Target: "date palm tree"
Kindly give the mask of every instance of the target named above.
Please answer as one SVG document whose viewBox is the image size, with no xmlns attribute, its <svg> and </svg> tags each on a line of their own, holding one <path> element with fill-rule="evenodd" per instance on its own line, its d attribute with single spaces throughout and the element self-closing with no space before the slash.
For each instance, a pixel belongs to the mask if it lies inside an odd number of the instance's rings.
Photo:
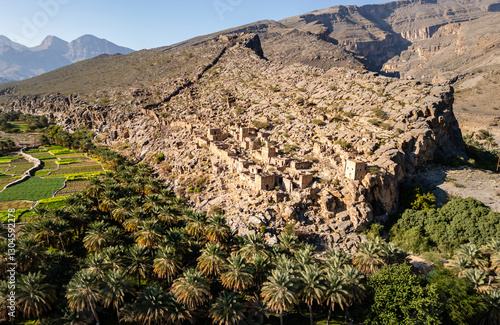
<svg viewBox="0 0 500 325">
<path fill-rule="evenodd" d="M 295 284 L 289 273 L 285 271 L 276 269 L 272 271 L 271 275 L 266 282 L 263 283 L 261 294 L 263 300 L 271 310 L 272 310 L 280 314 L 280 324 L 283 325 L 283 312 L 298 302 Z"/>
<path fill-rule="evenodd" d="M 313 318 L 313 309 L 312 307 L 315 300 L 319 304 L 323 299 L 326 288 L 323 282 L 323 278 L 322 273 L 320 269 L 317 265 L 313 264 L 308 264 L 303 266 L 303 270 L 300 274 L 300 288 L 299 295 L 302 299 L 308 306 L 310 315 L 310 324 L 313 325 L 314 321 Z"/>
<path fill-rule="evenodd" d="M 267 254 L 259 253 L 254 255 L 253 256 L 252 261 L 252 265 L 254 278 L 254 282 L 257 287 L 258 291 L 260 291 L 262 284 L 266 279 L 269 274 L 272 264 L 270 259 Z"/>
<path fill-rule="evenodd" d="M 108 245 L 108 238 L 106 232 L 108 225 L 105 221 L 96 221 L 91 223 L 88 228 L 85 236 L 83 240 L 83 244 L 86 249 L 90 252 L 100 251 L 101 250 Z"/>
<path fill-rule="evenodd" d="M 126 231 L 133 233 L 137 232 L 139 229 L 143 221 L 148 219 L 148 214 L 141 208 L 135 208 L 131 213 L 130 217 L 126 219 L 123 223 L 123 227 L 124 227 Z"/>
<path fill-rule="evenodd" d="M 87 188 L 86 193 L 87 195 L 95 198 L 99 197 L 102 192 L 104 191 L 104 187 L 101 180 L 100 179 L 96 177 L 97 178 L 92 178 L 91 177 L 89 186 Z"/>
<path fill-rule="evenodd" d="M 150 325 L 162 325 L 166 323 L 168 318 L 169 297 L 165 290 L 157 284 L 151 284 L 142 291 L 133 304 L 130 309 L 126 311 L 124 316 L 122 319 L 128 322 L 133 322 L 137 324 Z"/>
<path fill-rule="evenodd" d="M 347 264 L 340 272 L 342 279 L 345 284 L 345 288 L 349 294 L 347 298 L 347 302 L 345 308 L 346 319 L 352 319 L 352 318 L 349 312 L 349 307 L 353 305 L 355 301 L 361 301 L 365 294 L 365 287 L 363 283 L 364 275 L 361 271 L 354 267 Z"/>
<path fill-rule="evenodd" d="M 486 265 L 484 258 L 481 253 L 481 250 L 474 244 L 470 243 L 462 245 L 458 248 L 455 254 L 456 258 L 458 258 L 462 257 L 468 259 L 471 263 L 480 268 L 483 269 L 487 266 Z"/>
<path fill-rule="evenodd" d="M 240 249 L 239 248 L 239 253 L 244 257 L 250 261 L 253 261 L 253 257 L 259 254 L 268 255 L 264 241 L 263 236 L 258 233 L 253 233 L 243 237 L 243 243 Z"/>
<path fill-rule="evenodd" d="M 206 233 L 207 238 L 209 241 L 216 242 L 223 244 L 227 241 L 231 233 L 228 224 L 227 226 L 226 218 L 222 215 L 217 214 L 211 217 L 207 220 Z"/>
<path fill-rule="evenodd" d="M 46 256 L 45 249 L 38 244 L 34 236 L 26 234 L 17 239 L 16 256 L 16 262 L 18 263 L 20 271 L 34 270 L 38 268 L 42 263 L 45 259 Z"/>
<path fill-rule="evenodd" d="M 257 294 L 252 295 L 254 296 L 247 296 L 246 299 L 247 312 L 249 320 L 251 320 L 249 322 L 253 321 L 256 317 L 258 320 L 258 324 L 262 325 L 264 322 L 264 318 L 268 318 L 269 316 L 269 311 L 267 307 Z"/>
<path fill-rule="evenodd" d="M 237 295 L 233 292 L 223 291 L 219 296 L 211 307 L 209 311 L 210 316 L 215 324 L 224 325 L 235 325 L 245 318 L 244 312 L 245 308 L 244 304 L 240 302 Z"/>
<path fill-rule="evenodd" d="M 346 285 L 342 277 L 336 272 L 330 272 L 326 271 L 325 285 L 326 287 L 325 296 L 324 296 L 329 306 L 327 321 L 327 325 L 329 325 L 331 317 L 331 312 L 334 311 L 335 305 L 339 305 L 342 310 L 344 310 L 344 305 L 346 304 L 349 294 L 346 289 L 345 290 Z"/>
<path fill-rule="evenodd" d="M 168 295 L 167 314 L 167 324 L 178 325 L 186 324 L 184 322 L 189 322 L 193 324 L 195 319 L 194 319 L 193 315 L 189 309 L 183 304 L 177 301 L 177 300 L 173 294 L 169 293 Z"/>
<path fill-rule="evenodd" d="M 157 220 L 152 219 L 150 220 L 146 220 L 142 222 L 136 235 L 136 241 L 139 246 L 145 247 L 151 250 L 157 246 L 160 241 L 162 237 L 163 230 L 161 226 Z"/>
<path fill-rule="evenodd" d="M 278 244 L 276 245 L 276 249 L 278 253 L 291 255 L 296 252 L 299 248 L 300 247 L 298 238 L 295 234 L 282 232 L 278 237 Z"/>
<path fill-rule="evenodd" d="M 172 291 L 175 295 L 177 300 L 192 309 L 202 305 L 205 303 L 210 294 L 209 287 L 207 281 L 203 277 L 201 273 L 195 269 L 190 268 L 185 270 L 183 274 L 173 282 Z"/>
<path fill-rule="evenodd" d="M 158 210 L 156 214 L 158 219 L 164 226 L 168 227 L 172 227 L 178 224 L 179 220 L 178 216 L 177 212 L 178 213 L 176 209 L 169 205 L 167 205 L 162 207 Z"/>
<path fill-rule="evenodd" d="M 92 312 L 97 325 L 101 324 L 100 323 L 96 310 L 96 305 L 101 299 L 99 289 L 99 285 L 94 274 L 92 274 L 89 270 L 83 269 L 76 273 L 72 278 L 67 286 L 66 297 L 67 298 L 69 307 L 78 312 L 89 310 Z"/>
<path fill-rule="evenodd" d="M 168 245 L 166 246 L 161 246 L 156 253 L 153 263 L 154 270 L 153 271 L 157 274 L 159 278 L 167 278 L 169 282 L 177 275 L 181 268 L 181 262 L 178 254 L 173 246 Z"/>
<path fill-rule="evenodd" d="M 158 193 L 154 193 L 146 196 L 144 200 L 143 208 L 146 212 L 150 212 L 157 208 L 161 207 L 163 203 L 163 199 L 162 199 L 161 195 L 157 194 Z"/>
<path fill-rule="evenodd" d="M 473 269 L 468 269 L 463 272 L 463 274 L 464 278 L 472 284 L 476 290 L 479 290 L 481 286 L 485 285 L 487 280 L 487 277 L 486 272 L 480 269 L 476 268 L 471 268 Z"/>
<path fill-rule="evenodd" d="M 108 266 L 102 253 L 94 253 L 87 255 L 87 256 L 84 261 L 84 264 L 87 270 L 93 274 L 97 280 L 101 280 L 103 279 L 107 269 L 108 269 Z"/>
<path fill-rule="evenodd" d="M 141 286 L 141 278 L 145 278 L 149 271 L 150 257 L 146 248 L 138 245 L 134 245 L 128 250 L 126 255 L 127 267 L 127 273 L 135 276 L 139 287 Z"/>
<path fill-rule="evenodd" d="M 194 213 L 190 213 L 187 217 L 187 221 L 186 228 L 189 235 L 195 237 L 195 238 L 200 239 L 204 233 L 207 221 L 206 215 L 205 213 L 193 212 Z"/>
<path fill-rule="evenodd" d="M 311 245 L 304 245 L 294 253 L 294 258 L 299 268 L 303 269 L 305 266 L 314 264 L 316 262 L 314 258 L 315 250 Z"/>
<path fill-rule="evenodd" d="M 56 298 L 54 286 L 46 282 L 45 277 L 40 272 L 34 273 L 29 272 L 27 275 L 21 275 L 18 280 L 16 293 L 17 307 L 22 313 L 25 318 L 35 317 L 39 319 L 44 312 L 52 309 L 52 304 Z"/>
<path fill-rule="evenodd" d="M 122 222 L 129 218 L 131 213 L 131 210 L 133 210 L 133 206 L 130 199 L 127 197 L 123 197 L 125 198 L 120 198 L 116 203 L 111 213 L 113 219 L 117 221 Z"/>
<path fill-rule="evenodd" d="M 227 261 L 226 271 L 221 275 L 221 279 L 222 285 L 226 288 L 234 291 L 241 292 L 246 289 L 250 287 L 253 282 L 252 267 L 243 256 L 237 254 L 229 257 Z"/>
<path fill-rule="evenodd" d="M 133 282 L 127 277 L 123 271 L 117 270 L 110 270 L 105 274 L 102 287 L 100 291 L 100 295 L 102 299 L 105 308 L 106 307 L 113 306 L 117 314 L 117 319 L 120 324 L 120 307 L 124 305 L 125 295 L 128 293 L 133 293 Z"/>
<path fill-rule="evenodd" d="M 4 281 L 0 281 L 0 322 L 5 322 L 9 320 L 13 323 L 15 318 L 11 318 L 8 313 L 9 311 L 8 306 L 10 305 L 10 301 L 9 301 L 11 289 L 9 287 L 8 279 Z"/>
<path fill-rule="evenodd" d="M 357 266 L 363 272 L 368 275 L 372 275 L 380 268 L 385 264 L 384 260 L 383 247 L 382 241 L 377 238 L 374 240 L 368 240 L 359 244 L 358 249 L 353 259 L 353 264 Z"/>
<path fill-rule="evenodd" d="M 118 246 L 111 246 L 105 248 L 101 251 L 104 261 L 108 268 L 115 270 L 119 270 L 124 268 L 125 264 L 125 254 L 123 248 Z"/>
<path fill-rule="evenodd" d="M 209 243 L 202 249 L 200 257 L 199 256 L 197 260 L 197 267 L 205 276 L 210 277 L 218 277 L 222 272 L 224 268 L 227 263 L 227 255 L 225 251 L 221 245 L 217 243 Z"/>
<path fill-rule="evenodd" d="M 481 325 L 496 325 L 500 323 L 500 290 L 498 289 L 489 291 L 485 297 L 487 308 L 481 317 L 478 324 Z"/>
</svg>

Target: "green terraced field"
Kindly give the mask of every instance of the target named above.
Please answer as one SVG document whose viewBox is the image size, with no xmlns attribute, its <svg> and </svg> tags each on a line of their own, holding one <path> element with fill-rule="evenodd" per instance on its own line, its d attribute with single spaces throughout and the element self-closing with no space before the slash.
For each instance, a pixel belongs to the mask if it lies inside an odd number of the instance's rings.
<svg viewBox="0 0 500 325">
<path fill-rule="evenodd" d="M 32 167 L 34 166 L 34 164 L 24 159 L 19 159 L 17 160 L 12 160 L 10 164 L 11 168 L 7 173 L 11 175 L 21 175 Z"/>
<path fill-rule="evenodd" d="M 59 189 L 63 186 L 65 178 L 48 178 L 32 177 L 28 179 L 28 180 L 5 189 L 0 193 L 0 201 L 26 200 L 33 201 L 52 197 L 55 191 Z"/>
</svg>

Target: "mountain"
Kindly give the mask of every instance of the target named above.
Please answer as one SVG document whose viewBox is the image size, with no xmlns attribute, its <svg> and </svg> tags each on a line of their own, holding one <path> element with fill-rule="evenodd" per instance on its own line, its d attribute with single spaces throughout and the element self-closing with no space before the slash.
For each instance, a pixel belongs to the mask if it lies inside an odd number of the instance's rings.
<svg viewBox="0 0 500 325">
<path fill-rule="evenodd" d="M 378 5 L 352 6 L 337 6 L 292 17 L 279 21 L 283 25 L 303 31 L 315 34 L 327 41 L 339 45 L 344 49 L 358 56 L 372 70 L 391 75 L 430 82 L 439 82 L 452 80 L 457 91 L 455 98 L 456 114 L 463 129 L 468 133 L 487 128 L 500 143 L 499 113 L 500 105 L 500 97 L 490 95 L 500 92 L 500 16 L 500 0 L 400 0 Z"/>
<path fill-rule="evenodd" d="M 91 58 L 103 54 L 128 54 L 134 51 L 132 49 L 121 47 L 104 39 L 100 39 L 91 35 L 85 35 L 69 43 L 61 39 L 54 36 L 47 36 L 40 45 L 30 48 L 14 42 L 4 36 L 0 36 L 0 79 L 1 84 L 5 81 L 18 81 L 30 78 L 59 68 L 73 63 Z"/>
</svg>

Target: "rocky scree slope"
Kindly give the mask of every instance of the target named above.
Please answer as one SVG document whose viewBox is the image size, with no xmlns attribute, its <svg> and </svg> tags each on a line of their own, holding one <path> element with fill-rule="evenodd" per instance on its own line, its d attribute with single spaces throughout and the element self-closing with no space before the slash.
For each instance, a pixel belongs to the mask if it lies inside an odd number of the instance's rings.
<svg viewBox="0 0 500 325">
<path fill-rule="evenodd" d="M 428 163 L 452 155 L 464 156 L 461 133 L 453 113 L 453 90 L 448 84 L 434 85 L 380 76 L 375 73 L 339 67 L 323 69 L 299 62 L 289 63 L 264 58 L 258 34 L 245 33 L 220 37 L 200 44 L 165 52 L 143 53 L 141 64 L 166 72 L 164 78 L 155 78 L 146 71 L 141 88 L 120 84 L 92 93 L 35 95 L 17 94 L 18 89 L 10 87 L 2 90 L 0 96 L 6 109 L 18 109 L 26 113 L 46 115 L 72 130 L 84 124 L 97 132 L 101 141 L 139 160 L 152 162 L 156 154 L 162 152 L 167 158 L 157 166 L 158 171 L 179 195 L 186 196 L 195 208 L 206 209 L 216 206 L 224 210 L 234 231 L 242 235 L 260 227 L 270 244 L 276 241 L 276 232 L 288 222 L 296 222 L 298 231 L 309 239 L 330 247 L 353 248 L 361 238 L 357 233 L 375 219 L 382 220 L 398 206 L 398 185 Z M 356 159 L 367 164 L 368 172 L 355 179 L 346 177 L 346 162 Z M 264 189 L 256 180 L 274 174 L 272 188 Z M 54 72 L 52 83 L 62 83 L 69 74 Z M 251 139 L 238 137 L 242 127 L 250 127 Z M 219 129 L 221 139 L 207 139 L 207 132 Z M 134 75 L 134 65 L 123 68 L 122 73 Z M 96 59 L 100 66 L 104 60 L 124 60 L 120 57 Z M 267 153 L 276 151 L 276 157 L 268 160 Z M 38 82 L 36 77 L 23 83 Z M 69 71 L 76 71 L 79 67 L 68 67 Z M 168 68 L 159 63 L 168 61 Z M 138 59 L 135 52 L 130 58 Z"/>
</svg>

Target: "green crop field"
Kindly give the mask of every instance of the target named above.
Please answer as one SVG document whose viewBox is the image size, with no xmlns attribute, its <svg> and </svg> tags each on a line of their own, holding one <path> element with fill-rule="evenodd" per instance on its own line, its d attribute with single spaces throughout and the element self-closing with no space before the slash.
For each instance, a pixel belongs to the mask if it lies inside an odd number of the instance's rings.
<svg viewBox="0 0 500 325">
<path fill-rule="evenodd" d="M 25 181 L 8 188 L 4 189 L 0 194 L 0 201 L 26 200 L 33 201 L 52 197 L 55 191 L 59 189 L 63 186 L 65 178 L 49 178 L 31 177 Z"/>
<path fill-rule="evenodd" d="M 0 156 L 0 163 L 10 163 L 12 160 L 24 158 L 22 156 L 16 155 L 12 155 L 10 156 Z"/>
<path fill-rule="evenodd" d="M 19 178 L 21 177 L 19 176 L 15 176 L 1 175 L 0 178 L 0 191 L 8 184 L 14 181 Z"/>
<path fill-rule="evenodd" d="M 58 168 L 57 159 L 50 159 L 48 160 L 44 160 L 43 163 L 44 164 L 43 168 L 46 169 L 56 169 Z"/>
<path fill-rule="evenodd" d="M 14 175 L 21 175 L 28 170 L 34 166 L 34 164 L 24 159 L 17 159 L 10 162 L 11 169 L 7 172 L 7 174 Z"/>
</svg>

